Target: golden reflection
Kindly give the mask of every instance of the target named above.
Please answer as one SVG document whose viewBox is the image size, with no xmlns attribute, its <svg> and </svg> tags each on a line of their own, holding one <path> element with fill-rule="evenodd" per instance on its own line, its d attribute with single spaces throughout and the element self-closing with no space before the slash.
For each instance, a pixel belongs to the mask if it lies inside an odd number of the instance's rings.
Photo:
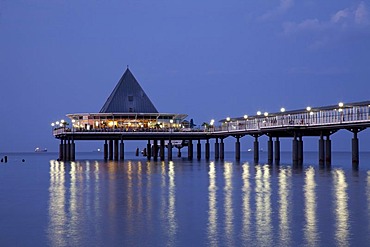
<svg viewBox="0 0 370 247">
<path fill-rule="evenodd" d="M 270 168 L 268 164 L 263 166 L 256 166 L 256 172 L 255 176 L 256 184 L 256 229 L 258 245 L 261 246 L 272 246 L 272 237 L 271 214 L 272 214 L 271 209 L 271 202 L 270 173 Z"/>
<path fill-rule="evenodd" d="M 138 193 L 138 199 L 137 212 L 141 214 L 143 210 L 143 202 L 142 189 L 143 191 L 142 184 L 142 165 L 141 161 L 138 161 L 137 164 L 137 169 L 138 183 L 137 187 Z"/>
<path fill-rule="evenodd" d="M 233 189 L 232 182 L 233 168 L 232 163 L 225 162 L 224 165 L 224 178 L 225 182 L 224 189 L 224 197 L 225 197 L 224 201 L 225 219 L 225 231 L 226 237 L 228 240 L 229 245 L 234 246 L 233 241 L 234 241 L 233 232 L 233 223 L 234 217 L 233 212 L 232 195 Z"/>
<path fill-rule="evenodd" d="M 175 192 L 176 194 L 175 187 L 175 173 L 174 164 L 171 160 L 169 163 L 169 169 L 168 173 L 169 179 L 169 184 L 168 213 L 169 233 L 169 243 L 171 246 L 175 244 L 175 239 L 177 231 L 176 208 L 175 210 Z"/>
<path fill-rule="evenodd" d="M 308 246 L 315 246 L 316 243 L 319 242 L 319 236 L 317 232 L 316 206 L 316 194 L 315 187 L 316 189 L 315 175 L 315 171 L 313 167 L 310 167 L 306 170 L 305 175 L 304 196 L 305 198 L 305 215 L 306 225 L 304 230 L 305 236 L 306 241 Z"/>
<path fill-rule="evenodd" d="M 151 214 L 152 208 L 152 196 L 151 198 L 152 183 L 151 178 L 152 180 L 152 167 L 150 162 L 146 162 L 146 201 L 146 207 L 147 213 L 146 213 L 148 220 L 148 224 L 151 224 L 152 220 L 152 212 Z"/>
<path fill-rule="evenodd" d="M 64 230 L 67 223 L 67 218 L 65 204 L 66 206 L 66 198 L 65 175 L 65 167 L 63 162 L 51 160 L 50 163 L 50 171 L 49 202 L 49 219 L 48 236 L 51 246 L 66 246 L 66 236 L 67 234 Z"/>
<path fill-rule="evenodd" d="M 250 198 L 250 192 L 251 188 L 249 178 L 250 180 L 250 174 L 249 170 L 250 168 L 249 163 L 244 163 L 242 166 L 243 173 L 242 174 L 243 185 L 242 189 L 243 195 L 242 201 L 243 205 L 242 206 L 243 212 L 243 216 L 242 223 L 243 221 L 242 231 L 242 235 L 243 241 L 248 242 L 250 242 L 250 235 L 251 227 L 250 223 L 251 219 Z"/>
<path fill-rule="evenodd" d="M 370 171 L 367 171 L 367 194 L 368 210 L 368 216 L 370 219 Z M 370 226 L 369 227 L 370 229 Z"/>
<path fill-rule="evenodd" d="M 126 166 L 127 172 L 126 170 L 127 178 L 127 186 L 126 184 L 127 190 L 127 200 L 126 198 L 127 204 L 127 211 L 126 216 L 127 228 L 129 232 L 133 232 L 133 219 L 135 207 L 134 202 L 134 196 L 133 175 L 133 166 L 132 161 L 128 161 Z M 110 192 L 114 198 L 115 196 L 116 198 L 116 193 L 112 193 Z M 114 181 L 115 185 L 117 184 L 117 181 Z"/>
<path fill-rule="evenodd" d="M 334 193 L 335 203 L 336 227 L 335 238 L 337 242 L 337 246 L 349 246 L 348 237 L 349 233 L 348 230 L 349 226 L 348 219 L 349 221 L 348 202 L 347 188 L 348 184 L 346 182 L 345 174 L 343 170 L 333 170 Z"/>
<path fill-rule="evenodd" d="M 211 162 L 209 167 L 209 171 L 208 176 L 209 174 L 208 199 L 209 208 L 208 211 L 208 240 L 210 244 L 210 246 L 218 246 L 217 235 L 218 237 L 217 230 L 217 199 L 216 194 L 217 190 L 216 181 L 216 174 L 215 163 Z"/>
<path fill-rule="evenodd" d="M 289 199 L 289 194 L 291 190 L 290 178 L 291 176 L 291 169 L 292 168 L 289 167 L 280 169 L 279 174 L 279 217 L 280 225 L 279 223 L 280 236 L 281 246 L 290 246 L 291 237 L 291 233 L 289 217 L 290 206 Z"/>
</svg>

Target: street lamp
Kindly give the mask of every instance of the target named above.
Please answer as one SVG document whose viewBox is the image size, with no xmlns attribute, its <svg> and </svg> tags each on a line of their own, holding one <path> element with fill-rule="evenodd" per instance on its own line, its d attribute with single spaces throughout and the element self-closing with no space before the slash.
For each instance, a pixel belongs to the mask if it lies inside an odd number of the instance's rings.
<svg viewBox="0 0 370 247">
<path fill-rule="evenodd" d="M 343 102 L 339 102 L 338 105 L 339 107 L 343 107 L 344 105 L 344 103 Z"/>
<path fill-rule="evenodd" d="M 174 121 L 172 120 L 174 119 L 170 119 L 170 130 L 172 133 L 172 125 Z"/>
<path fill-rule="evenodd" d="M 261 111 L 257 111 L 257 115 L 260 116 L 262 114 Z"/>
<path fill-rule="evenodd" d="M 280 112 L 284 113 L 286 110 L 283 106 L 280 110 Z"/>
<path fill-rule="evenodd" d="M 309 106 L 307 106 L 306 109 L 307 111 L 311 111 L 313 109 Z"/>
<path fill-rule="evenodd" d="M 247 123 L 248 115 L 244 115 L 245 125 L 245 129 L 247 129 Z"/>
<path fill-rule="evenodd" d="M 267 117 L 268 116 L 268 112 L 264 112 L 264 116 Z"/>
<path fill-rule="evenodd" d="M 227 117 L 226 119 L 227 123 L 227 129 L 229 132 L 229 123 L 231 119 L 229 118 L 231 117 Z"/>
</svg>

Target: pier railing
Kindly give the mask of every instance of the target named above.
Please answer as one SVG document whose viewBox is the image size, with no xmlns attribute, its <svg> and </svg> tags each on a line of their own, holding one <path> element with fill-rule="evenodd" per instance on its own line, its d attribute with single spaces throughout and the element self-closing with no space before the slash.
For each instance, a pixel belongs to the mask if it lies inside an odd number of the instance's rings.
<svg viewBox="0 0 370 247">
<path fill-rule="evenodd" d="M 349 108 L 337 108 L 329 110 L 313 110 L 313 109 L 302 112 L 282 114 L 284 113 L 266 115 L 268 116 L 255 116 L 248 119 L 230 119 L 230 121 L 224 121 L 220 127 L 215 127 L 214 131 L 252 131 L 261 130 L 265 128 L 280 128 L 284 127 L 311 126 L 319 126 L 342 125 L 365 122 L 370 122 L 370 105 L 364 105 L 362 106 L 357 106 Z"/>
<path fill-rule="evenodd" d="M 53 130 L 53 134 L 56 136 L 66 133 L 113 133 L 111 132 L 118 133 L 155 133 L 172 132 L 176 133 L 203 132 L 210 132 L 214 133 L 221 132 L 237 132 L 260 131 L 267 129 L 294 127 L 319 127 L 342 126 L 360 123 L 370 123 L 370 106 L 368 101 L 366 104 L 348 107 L 340 107 L 328 109 L 328 107 L 324 107 L 315 109 L 296 111 L 255 116 L 247 118 L 233 118 L 228 121 L 222 121 L 221 126 L 210 126 L 194 128 L 109 128 L 101 128 L 93 129 L 60 127 Z"/>
</svg>

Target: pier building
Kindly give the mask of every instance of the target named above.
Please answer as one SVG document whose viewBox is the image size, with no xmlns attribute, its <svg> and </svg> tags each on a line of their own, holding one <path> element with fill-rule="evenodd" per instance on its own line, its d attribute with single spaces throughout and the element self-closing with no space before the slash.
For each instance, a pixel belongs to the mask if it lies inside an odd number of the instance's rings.
<svg viewBox="0 0 370 247">
<path fill-rule="evenodd" d="M 370 126 L 370 101 L 366 101 L 350 103 L 341 103 L 327 106 L 311 107 L 288 111 L 282 108 L 280 112 L 271 113 L 258 111 L 255 115 L 222 118 L 217 126 L 214 120 L 201 128 L 193 128 L 185 119 L 187 114 L 167 113 L 159 113 L 129 69 L 127 69 L 101 109 L 99 113 L 82 113 L 66 114 L 71 123 L 63 121 L 52 124 L 54 137 L 60 140 L 59 155 L 59 160 L 70 161 L 75 160 L 75 141 L 98 140 L 104 141 L 104 160 L 124 160 L 124 142 L 131 140 L 147 140 L 146 150 L 147 158 L 156 160 L 159 156 L 161 160 L 165 160 L 165 151 L 167 150 L 168 161 L 172 159 L 172 149 L 176 140 L 178 151 L 178 156 L 181 156 L 181 147 L 186 146 L 188 158 L 192 160 L 194 147 L 192 142 L 196 142 L 196 156 L 199 160 L 202 156 L 202 148 L 201 141 L 205 142 L 205 158 L 210 160 L 210 141 L 214 139 L 214 158 L 224 160 L 224 139 L 231 137 L 235 138 L 235 159 L 240 161 L 241 153 L 241 138 L 248 136 L 254 137 L 254 162 L 259 163 L 260 137 L 266 134 L 267 138 L 268 163 L 280 163 L 280 138 L 292 138 L 292 158 L 293 164 L 302 164 L 304 156 L 304 137 L 318 137 L 319 164 L 331 165 L 331 136 L 340 130 L 351 131 L 353 135 L 350 146 L 352 150 L 352 163 L 354 168 L 358 167 L 359 161 L 359 133 Z"/>
</svg>

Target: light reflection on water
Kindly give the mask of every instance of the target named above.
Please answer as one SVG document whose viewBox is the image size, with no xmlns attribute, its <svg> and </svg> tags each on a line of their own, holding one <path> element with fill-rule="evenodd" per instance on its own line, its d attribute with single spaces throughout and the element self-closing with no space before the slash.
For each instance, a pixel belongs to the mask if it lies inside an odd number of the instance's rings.
<svg viewBox="0 0 370 247">
<path fill-rule="evenodd" d="M 305 199 L 305 221 L 306 219 L 304 230 L 306 246 L 316 246 L 319 241 L 319 236 L 317 230 L 316 202 L 317 200 L 316 193 L 315 171 L 313 167 L 306 168 L 305 175 L 304 195 Z"/>
<path fill-rule="evenodd" d="M 347 185 L 345 175 L 343 170 L 337 169 L 333 171 L 333 178 L 334 188 L 333 195 L 335 202 L 335 207 L 334 209 L 336 221 L 336 228 L 335 237 L 337 246 L 349 246 L 348 237 L 348 226 L 349 228 L 348 222 L 349 218 L 348 205 Z"/>
<path fill-rule="evenodd" d="M 195 167 L 193 163 L 179 162 L 152 162 L 144 161 L 104 162 L 92 161 L 67 163 L 50 161 L 49 175 L 48 222 L 47 230 L 48 246 L 63 246 L 100 245 L 107 242 L 112 245 L 171 246 L 186 246 L 190 243 L 195 246 L 316 246 L 331 242 L 338 246 L 349 246 L 356 229 L 355 222 L 356 217 L 368 217 L 365 221 L 370 226 L 370 214 L 368 210 L 363 212 L 350 212 L 348 189 L 351 185 L 348 178 L 352 174 L 342 169 L 333 169 L 319 178 L 320 169 L 310 166 L 294 171 L 291 166 L 252 165 L 248 163 L 214 162 L 204 163 Z M 365 173 L 363 182 L 364 190 L 363 203 L 370 209 L 370 172 Z M 332 204 L 324 206 L 332 209 L 331 215 L 321 215 L 324 211 L 318 209 L 318 202 L 325 200 Z M 193 230 L 184 226 L 192 224 L 205 231 L 196 233 L 200 236 L 195 239 Z M 193 204 L 183 205 L 184 198 L 198 198 Z M 301 216 L 295 212 L 302 212 L 302 221 L 295 221 Z M 329 234 L 323 234 L 321 229 L 329 230 Z M 193 184 L 189 188 L 189 180 Z"/>
</svg>

